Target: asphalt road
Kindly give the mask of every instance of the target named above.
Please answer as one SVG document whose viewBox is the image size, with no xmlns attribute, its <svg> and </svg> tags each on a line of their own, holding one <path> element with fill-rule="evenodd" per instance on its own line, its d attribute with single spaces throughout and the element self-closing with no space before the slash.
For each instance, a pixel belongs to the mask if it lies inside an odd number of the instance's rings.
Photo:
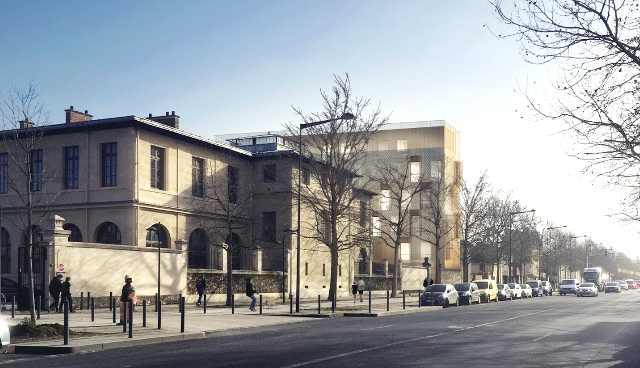
<svg viewBox="0 0 640 368">
<path fill-rule="evenodd" d="M 617 294 L 601 294 L 596 298 L 578 298 L 574 296 L 555 296 L 458 307 L 376 318 L 338 318 L 209 334 L 206 339 L 80 354 L 53 356 L 3 355 L 0 364 L 42 368 L 47 367 L 255 367 L 398 367 L 406 366 L 459 367 L 640 367 L 640 292 L 628 291 Z"/>
</svg>

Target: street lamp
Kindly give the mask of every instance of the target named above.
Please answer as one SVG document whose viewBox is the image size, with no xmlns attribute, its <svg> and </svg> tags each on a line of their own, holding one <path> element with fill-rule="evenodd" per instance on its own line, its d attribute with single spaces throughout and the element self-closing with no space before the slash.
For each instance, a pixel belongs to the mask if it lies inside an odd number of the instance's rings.
<svg viewBox="0 0 640 368">
<path fill-rule="evenodd" d="M 285 234 L 290 234 L 297 233 L 297 230 L 295 230 L 290 228 L 286 228 L 282 231 L 284 232 L 282 239 L 282 293 L 283 305 L 286 301 L 286 299 L 285 292 L 286 294 L 285 283 L 286 275 L 285 271 L 286 267 L 286 262 L 285 241 Z"/>
<path fill-rule="evenodd" d="M 298 170 L 297 217 L 297 228 L 296 263 L 296 313 L 300 312 L 300 259 L 301 237 L 301 185 L 302 167 L 302 130 L 311 127 L 339 120 L 348 120 L 355 119 L 354 115 L 350 113 L 344 113 L 338 118 L 330 119 L 321 121 L 299 124 L 299 149 L 298 156 L 299 154 Z"/>
<path fill-rule="evenodd" d="M 566 226 L 559 226 L 555 227 L 551 227 L 545 228 L 542 231 L 542 240 L 540 246 L 538 257 L 539 269 L 539 277 L 541 278 L 542 273 L 541 272 L 541 253 L 543 244 L 544 236 L 544 232 L 546 229 L 547 233 L 547 235 L 549 231 L 564 228 L 566 228 Z M 549 236 L 550 238 L 549 234 L 547 237 L 547 245 L 549 248 Z M 548 280 L 548 276 L 547 274 L 547 278 Z"/>
<path fill-rule="evenodd" d="M 156 311 L 160 311 L 158 307 L 160 300 L 160 288 L 161 280 L 160 275 L 161 259 L 160 228 L 160 224 L 159 222 L 147 228 L 147 232 L 153 233 L 155 231 L 156 235 L 158 239 L 157 241 L 158 253 L 158 259 L 157 292 L 156 307 Z M 154 247 L 153 246 L 154 241 L 150 237 L 149 242 L 150 240 L 150 246 Z"/>
<path fill-rule="evenodd" d="M 587 235 L 582 235 L 584 236 L 572 236 L 570 237 L 569 248 L 569 278 L 572 278 L 572 240 L 575 239 L 580 238 L 587 237 Z"/>
<path fill-rule="evenodd" d="M 531 210 L 524 211 L 510 212 L 509 215 L 510 215 L 509 222 L 509 277 L 508 281 L 512 283 L 512 226 L 513 216 L 519 214 L 534 212 L 535 212 L 535 208 Z"/>
</svg>

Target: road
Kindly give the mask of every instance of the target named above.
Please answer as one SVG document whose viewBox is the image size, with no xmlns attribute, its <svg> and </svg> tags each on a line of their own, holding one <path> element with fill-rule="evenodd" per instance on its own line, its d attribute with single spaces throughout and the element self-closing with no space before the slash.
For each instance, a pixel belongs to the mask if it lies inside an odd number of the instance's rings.
<svg viewBox="0 0 640 368">
<path fill-rule="evenodd" d="M 111 350 L 100 352 L 54 356 L 3 355 L 0 359 L 0 365 L 27 367 L 181 367 L 392 367 L 412 366 L 449 367 L 640 367 L 640 292 L 629 291 L 618 294 L 601 294 L 596 298 L 557 296 L 458 307 L 375 318 L 340 318 L 207 334 L 205 339 L 166 344 Z"/>
</svg>

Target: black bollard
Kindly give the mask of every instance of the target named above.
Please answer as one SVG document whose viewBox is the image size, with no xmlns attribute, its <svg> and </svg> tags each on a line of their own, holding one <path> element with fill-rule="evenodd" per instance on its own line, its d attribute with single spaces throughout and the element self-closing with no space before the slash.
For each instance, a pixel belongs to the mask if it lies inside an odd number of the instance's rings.
<svg viewBox="0 0 640 368">
<path fill-rule="evenodd" d="M 405 290 L 402 291 L 403 299 L 403 311 L 406 307 L 406 304 L 405 303 L 406 299 Z"/>
<path fill-rule="evenodd" d="M 131 338 L 133 337 L 133 317 L 134 305 L 133 300 L 129 300 L 131 301 L 128 301 L 129 313 L 128 312 L 129 318 L 128 322 L 129 324 L 129 332 L 128 337 Z"/>
<path fill-rule="evenodd" d="M 160 301 L 157 305 L 158 314 L 158 329 L 161 329 L 161 322 L 162 308 L 162 304 Z"/>
<path fill-rule="evenodd" d="M 260 302 L 259 309 L 259 314 L 262 314 L 262 294 L 258 295 L 260 296 L 260 299 L 259 304 Z"/>
<path fill-rule="evenodd" d="M 14 295 L 13 294 L 12 307 L 12 318 L 15 318 L 16 302 L 15 300 L 16 296 Z"/>
<path fill-rule="evenodd" d="M 433 307 L 434 302 L 434 298 L 433 291 L 431 291 L 431 306 Z"/>
<path fill-rule="evenodd" d="M 419 290 L 418 297 L 418 308 L 422 307 L 421 306 L 421 294 L 422 294 Z"/>
<path fill-rule="evenodd" d="M 337 294 L 334 294 L 334 310 L 337 310 Z"/>
<path fill-rule="evenodd" d="M 321 314 L 321 295 L 318 295 L 318 314 Z"/>
<path fill-rule="evenodd" d="M 204 296 L 203 311 L 206 315 L 207 305 L 207 296 L 205 292 L 203 295 Z"/>
<path fill-rule="evenodd" d="M 86 300 L 87 304 L 87 308 L 89 311 L 90 307 L 90 302 L 91 298 L 90 295 L 90 291 L 89 293 L 88 291 Z"/>
<path fill-rule="evenodd" d="M 291 294 L 289 295 L 290 303 L 290 314 L 293 314 L 293 299 Z"/>
<path fill-rule="evenodd" d="M 90 306 L 91 310 L 91 320 L 92 322 L 95 321 L 95 298 L 91 298 L 90 300 L 91 304 Z"/>
<path fill-rule="evenodd" d="M 180 300 L 181 310 L 181 333 L 184 333 L 185 327 L 185 298 L 183 297 L 182 296 Z"/>
<path fill-rule="evenodd" d="M 124 317 L 122 321 L 123 330 L 123 334 L 125 332 L 127 332 L 128 310 L 127 312 L 128 306 L 128 301 L 125 301 L 123 307 L 123 315 Z"/>
<path fill-rule="evenodd" d="M 387 311 L 391 310 L 390 309 L 390 294 L 388 289 L 387 291 Z"/>
<path fill-rule="evenodd" d="M 231 302 L 232 314 L 236 313 L 235 312 L 235 296 L 236 295 L 232 294 Z"/>
<path fill-rule="evenodd" d="M 40 319 L 41 305 L 41 296 L 38 296 L 37 299 L 37 319 Z"/>
<path fill-rule="evenodd" d="M 158 312 L 159 299 L 158 298 L 158 293 L 156 293 L 155 296 L 155 307 L 154 311 L 157 312 Z"/>
<path fill-rule="evenodd" d="M 81 292 L 80 300 L 80 304 L 79 309 L 82 310 L 83 308 L 83 292 Z"/>
<path fill-rule="evenodd" d="M 113 298 L 113 294 L 114 293 L 110 292 L 109 299 L 110 303 L 109 301 L 109 309 L 111 312 L 113 305 L 112 307 L 111 301 Z"/>
<path fill-rule="evenodd" d="M 64 345 L 68 345 L 69 341 L 69 299 L 65 298 L 64 305 L 64 331 L 63 333 Z"/>
<path fill-rule="evenodd" d="M 142 326 L 145 327 L 146 327 L 146 317 L 147 301 L 145 300 L 144 299 L 142 304 L 143 312 L 143 322 Z"/>
<path fill-rule="evenodd" d="M 180 292 L 178 299 L 179 314 L 181 311 L 182 313 L 182 305 L 181 301 L 182 299 L 182 295 Z"/>
<path fill-rule="evenodd" d="M 369 314 L 371 314 L 371 308 L 372 310 L 371 305 L 372 307 L 371 303 L 372 305 L 371 294 L 371 289 L 369 289 Z"/>
<path fill-rule="evenodd" d="M 116 323 L 116 298 L 112 298 L 110 304 L 111 307 L 112 305 L 113 322 L 114 323 Z"/>
</svg>

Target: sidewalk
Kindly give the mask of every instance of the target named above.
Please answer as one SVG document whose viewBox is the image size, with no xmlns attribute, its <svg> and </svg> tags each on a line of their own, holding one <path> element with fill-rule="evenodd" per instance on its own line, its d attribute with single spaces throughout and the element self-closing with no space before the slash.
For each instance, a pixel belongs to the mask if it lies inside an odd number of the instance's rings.
<svg viewBox="0 0 640 368">
<path fill-rule="evenodd" d="M 147 307 L 146 327 L 142 327 L 143 321 L 142 307 L 137 305 L 133 318 L 133 338 L 129 338 L 129 331 L 123 333 L 123 327 L 113 324 L 113 312 L 106 308 L 95 310 L 94 321 L 91 321 L 91 312 L 85 309 L 69 315 L 69 326 L 72 331 L 93 333 L 97 336 L 69 338 L 69 345 L 64 345 L 63 339 L 14 344 L 9 345 L 8 352 L 35 354 L 57 354 L 82 352 L 202 338 L 209 332 L 302 322 L 318 318 L 357 317 L 375 317 L 387 315 L 428 311 L 438 307 L 418 307 L 418 296 L 406 297 L 405 309 L 403 309 L 402 298 L 390 299 L 388 312 L 386 298 L 372 298 L 370 314 L 368 298 L 354 303 L 352 299 L 338 299 L 336 312 L 331 313 L 331 303 L 325 300 L 321 301 L 321 313 L 318 314 L 318 301 L 310 299 L 301 300 L 299 313 L 290 313 L 290 303 L 283 304 L 281 299 L 269 310 L 264 304 L 261 315 L 257 304 L 255 312 L 249 311 L 249 299 L 237 301 L 233 315 L 231 309 L 219 304 L 208 306 L 205 314 L 202 306 L 185 305 L 185 332 L 181 333 L 181 318 L 177 305 L 163 305 L 161 323 L 162 328 L 158 329 L 157 314 L 152 306 Z M 41 318 L 36 322 L 40 324 L 51 323 L 63 324 L 63 314 L 41 312 Z M 16 325 L 28 316 L 28 312 L 17 312 L 12 320 L 10 310 L 2 312 L 9 325 Z M 115 319 L 119 321 L 119 311 Z"/>
</svg>

